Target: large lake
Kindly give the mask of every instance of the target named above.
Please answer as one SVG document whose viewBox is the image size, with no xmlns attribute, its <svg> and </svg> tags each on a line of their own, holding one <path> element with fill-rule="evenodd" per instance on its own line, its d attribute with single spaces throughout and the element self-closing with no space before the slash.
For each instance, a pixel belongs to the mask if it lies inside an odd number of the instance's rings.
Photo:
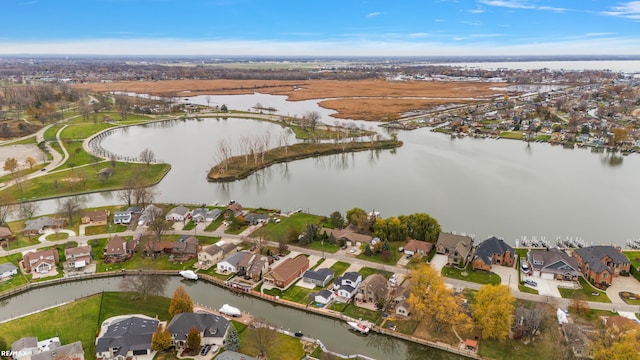
<svg viewBox="0 0 640 360">
<path fill-rule="evenodd" d="M 335 210 L 344 211 L 354 207 L 379 211 L 386 217 L 425 211 L 437 218 L 445 231 L 472 234 L 479 240 L 495 235 L 513 243 L 516 238 L 533 237 L 554 241 L 558 236 L 580 238 L 589 243 L 624 244 L 626 240 L 640 237 L 636 222 L 640 193 L 636 189 L 640 168 L 640 155 L 616 156 L 606 153 L 595 153 L 582 149 L 569 150 L 541 143 L 526 144 L 518 141 L 468 138 L 456 139 L 431 132 L 428 128 L 398 133 L 405 145 L 395 151 L 366 152 L 309 159 L 274 166 L 240 181 L 224 184 L 206 182 L 206 173 L 213 164 L 216 144 L 223 138 L 236 145 L 243 136 L 256 136 L 267 131 L 275 136 L 284 129 L 279 125 L 251 120 L 230 118 L 175 121 L 123 129 L 104 139 L 101 145 L 110 151 L 135 157 L 145 148 L 151 148 L 158 158 L 172 164 L 172 170 L 158 186 L 160 194 L 156 200 L 162 202 L 200 204 L 236 200 L 246 206 L 277 208 L 284 210 L 301 208 L 312 213 L 326 215 Z M 87 207 L 118 203 L 113 194 L 95 194 L 88 196 Z M 267 102 L 264 95 L 259 95 L 258 100 L 264 105 L 283 109 L 278 96 Z M 55 211 L 55 201 L 43 202 L 42 213 Z M 244 104 L 257 103 L 253 95 L 241 95 Z M 212 95 L 212 102 L 221 101 Z M 194 97 L 190 101 L 205 101 Z"/>
</svg>

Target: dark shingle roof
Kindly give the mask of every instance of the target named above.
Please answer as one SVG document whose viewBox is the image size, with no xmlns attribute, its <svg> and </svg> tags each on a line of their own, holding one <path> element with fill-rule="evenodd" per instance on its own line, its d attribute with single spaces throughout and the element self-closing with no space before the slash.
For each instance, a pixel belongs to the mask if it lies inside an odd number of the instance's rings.
<svg viewBox="0 0 640 360">
<path fill-rule="evenodd" d="M 314 280 L 323 281 L 327 279 L 327 277 L 332 277 L 335 275 L 333 271 L 329 269 L 325 268 L 320 268 L 322 269 L 314 270 L 308 270 L 303 274 L 303 278 L 313 279 Z"/>
<path fill-rule="evenodd" d="M 480 243 L 477 247 L 474 258 L 481 258 L 485 264 L 491 264 L 493 255 L 496 254 L 502 255 L 507 251 L 509 251 L 512 258 L 515 254 L 514 249 L 509 245 L 502 240 L 495 237 L 492 237 Z"/>
<path fill-rule="evenodd" d="M 156 330 L 160 321 L 154 319 L 150 319 L 134 316 L 118 320 L 109 325 L 106 332 L 98 340 L 96 344 L 96 353 L 105 352 L 112 348 L 118 348 L 117 354 L 124 356 L 130 350 L 134 351 L 137 350 L 151 349 L 151 343 L 152 335 Z"/>
<path fill-rule="evenodd" d="M 614 264 L 626 264 L 630 262 L 627 257 L 612 246 L 590 246 L 592 247 L 579 248 L 574 250 L 575 252 L 594 272 L 599 273 L 606 271 L 611 272 L 611 269 L 605 265 L 602 261 L 603 258 L 608 257 L 612 259 Z"/>
<path fill-rule="evenodd" d="M 225 336 L 227 329 L 229 325 L 229 321 L 223 317 L 207 313 L 197 313 L 187 312 L 175 315 L 169 324 L 168 329 L 171 334 L 175 334 L 175 340 L 186 340 L 189 329 L 196 327 L 203 335 L 206 338 L 216 337 L 221 338 Z"/>
</svg>

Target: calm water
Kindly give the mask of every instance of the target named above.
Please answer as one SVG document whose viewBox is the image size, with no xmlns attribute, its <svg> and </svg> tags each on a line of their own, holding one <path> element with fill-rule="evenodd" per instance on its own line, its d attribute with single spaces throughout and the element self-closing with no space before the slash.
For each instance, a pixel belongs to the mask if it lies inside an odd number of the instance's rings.
<svg viewBox="0 0 640 360">
<path fill-rule="evenodd" d="M 360 336 L 349 330 L 344 322 L 281 306 L 277 306 L 265 301 L 248 297 L 240 297 L 220 288 L 201 281 L 196 283 L 183 281 L 176 277 L 171 277 L 164 295 L 170 298 L 179 284 L 184 287 L 194 302 L 216 310 L 227 302 L 259 318 L 265 319 L 275 326 L 292 331 L 300 330 L 307 336 L 319 339 L 331 350 L 344 354 L 361 354 L 381 360 L 386 359 L 416 359 L 453 360 L 462 358 L 455 355 L 388 337 L 372 334 L 368 336 Z M 118 286 L 121 278 L 107 278 L 65 284 L 33 290 L 1 302 L 0 307 L 0 321 L 16 316 L 24 314 L 102 291 L 119 291 Z"/>
<path fill-rule="evenodd" d="M 596 60 L 588 61 L 516 61 L 494 62 L 481 62 L 455 63 L 437 64 L 440 65 L 447 65 L 474 68 L 494 70 L 502 68 L 513 69 L 532 70 L 539 69 L 564 70 L 608 70 L 616 72 L 635 73 L 640 73 L 640 61 L 636 60 Z"/>
<path fill-rule="evenodd" d="M 206 182 L 206 173 L 215 162 L 215 149 L 219 139 L 226 139 L 233 147 L 235 153 L 239 153 L 238 143 L 243 136 L 253 137 L 268 132 L 275 138 L 285 129 L 275 124 L 242 119 L 203 119 L 169 122 L 123 129 L 104 139 L 102 144 L 107 150 L 127 156 L 137 156 L 145 147 L 153 150 L 157 158 L 172 164 L 172 170 L 158 186 L 160 194 L 156 200 L 160 202 L 207 204 L 234 199 L 247 206 L 277 208 L 284 210 L 301 208 L 316 214 L 327 215 L 336 209 L 343 212 L 354 207 L 379 211 L 386 217 L 425 211 L 436 217 L 445 231 L 472 234 L 479 240 L 495 235 L 513 243 L 516 238 L 542 237 L 553 242 L 558 237 L 580 238 L 588 243 L 623 244 L 629 239 L 640 238 L 640 232 L 635 225 L 640 194 L 636 189 L 636 180 L 640 175 L 640 155 L 614 156 L 607 153 L 594 153 L 581 149 L 570 150 L 539 143 L 528 144 L 517 141 L 467 138 L 455 139 L 423 129 L 398 133 L 405 146 L 393 151 L 366 152 L 309 159 L 273 166 L 243 180 L 225 184 Z M 259 103 L 277 108 L 279 113 L 302 113 L 299 102 L 286 102 L 282 96 L 255 95 L 211 96 L 210 103 L 226 103 L 230 108 L 244 109 Z M 86 207 L 119 203 L 112 193 L 87 195 Z M 40 213 L 56 212 L 56 201 L 43 201 Z M 317 104 L 308 102 L 303 107 L 311 111 L 320 109 Z M 190 102 L 206 103 L 205 96 L 188 98 Z M 332 119 L 324 109 L 323 122 L 332 123 Z M 277 146 L 275 139 L 269 146 Z"/>
</svg>

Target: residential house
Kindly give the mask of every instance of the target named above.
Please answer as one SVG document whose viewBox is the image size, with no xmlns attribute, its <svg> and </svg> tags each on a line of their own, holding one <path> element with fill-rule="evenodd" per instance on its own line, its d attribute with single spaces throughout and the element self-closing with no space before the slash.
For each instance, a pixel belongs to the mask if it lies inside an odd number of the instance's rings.
<svg viewBox="0 0 640 360">
<path fill-rule="evenodd" d="M 335 275 L 334 271 L 327 268 L 323 268 L 316 270 L 308 270 L 303 274 L 302 281 L 313 284 L 320 287 L 324 287 L 333 279 Z"/>
<path fill-rule="evenodd" d="M 404 247 L 403 251 L 405 255 L 412 256 L 416 254 L 420 254 L 420 255 L 424 256 L 429 254 L 433 248 L 433 244 L 428 242 L 416 240 L 411 238 Z"/>
<path fill-rule="evenodd" d="M 314 300 L 317 303 L 323 304 L 325 305 L 332 301 L 335 297 L 334 292 L 331 291 L 326 289 L 324 289 L 320 291 L 315 295 Z"/>
<path fill-rule="evenodd" d="M 349 227 L 342 229 L 337 229 L 321 228 L 319 232 L 320 234 L 324 234 L 328 236 L 333 236 L 336 240 L 341 241 L 350 246 L 359 246 L 363 244 L 369 244 L 373 238 L 373 237 L 369 235 L 361 234 L 357 233 L 353 227 Z"/>
<path fill-rule="evenodd" d="M 30 358 L 30 356 L 38 352 L 38 342 L 37 337 L 24 337 L 14 341 L 11 345 L 12 358 L 15 360 L 25 358 Z"/>
<path fill-rule="evenodd" d="M 196 258 L 200 246 L 198 240 L 195 236 L 183 235 L 177 241 L 173 243 L 172 248 L 172 253 L 175 257 L 184 258 L 190 258 L 188 259 Z"/>
<path fill-rule="evenodd" d="M 84 351 L 82 345 L 83 344 L 79 341 L 61 346 L 60 342 L 55 341 L 48 345 L 48 349 L 39 352 L 31 356 L 31 360 L 84 360 Z"/>
<path fill-rule="evenodd" d="M 232 243 L 226 243 L 223 241 L 221 241 L 216 244 L 211 245 L 204 248 L 198 252 L 198 260 L 201 265 L 208 265 L 216 263 L 232 252 L 237 249 L 236 245 Z"/>
<path fill-rule="evenodd" d="M 517 257 L 513 248 L 502 240 L 495 237 L 492 237 L 478 244 L 472 262 L 472 266 L 473 270 L 481 270 L 490 271 L 492 264 L 496 264 L 504 266 L 512 267 L 515 265 Z"/>
<path fill-rule="evenodd" d="M 203 208 L 196 208 L 191 211 L 191 220 L 195 223 L 205 222 L 206 220 L 207 209 Z"/>
<path fill-rule="evenodd" d="M 152 204 L 150 204 L 143 210 L 138 219 L 138 226 L 147 226 L 163 213 L 162 209 Z"/>
<path fill-rule="evenodd" d="M 256 358 L 248 355 L 229 350 L 226 350 L 221 353 L 215 357 L 215 360 L 257 360 Z"/>
<path fill-rule="evenodd" d="M 52 270 L 56 270 L 56 265 L 59 261 L 59 257 L 58 252 L 54 249 L 50 249 L 46 250 L 39 250 L 26 253 L 23 257 L 23 264 L 24 268 L 27 273 L 32 272 L 32 271 L 36 273 L 45 274 Z"/>
<path fill-rule="evenodd" d="M 225 210 L 224 214 L 224 218 L 226 219 L 230 217 L 232 215 L 236 217 L 243 215 L 243 209 L 242 205 L 236 202 L 231 202 Z"/>
<path fill-rule="evenodd" d="M 223 346 L 224 342 L 230 322 L 224 317 L 208 313 L 200 313 L 186 312 L 175 315 L 170 322 L 168 326 L 168 330 L 171 335 L 171 344 L 180 350 L 185 347 L 188 334 L 191 328 L 195 328 L 199 330 L 201 339 L 200 345 L 214 345 Z"/>
<path fill-rule="evenodd" d="M 122 260 L 127 259 L 129 255 L 134 254 L 137 243 L 135 240 L 129 241 L 117 235 L 108 241 L 105 247 L 103 252 L 105 259 L 116 260 Z"/>
<path fill-rule="evenodd" d="M 362 275 L 356 272 L 346 272 L 341 276 L 335 279 L 334 284 L 334 291 L 336 291 L 338 296 L 343 298 L 350 299 L 356 294 L 358 285 L 362 282 Z"/>
<path fill-rule="evenodd" d="M 5 279 L 17 274 L 18 267 L 13 264 L 13 263 L 8 262 L 6 263 L 1 263 L 0 266 L 0 279 L 4 280 Z"/>
<path fill-rule="evenodd" d="M 115 211 L 113 216 L 113 220 L 114 224 L 128 224 L 131 222 L 132 218 L 132 213 L 127 211 Z"/>
<path fill-rule="evenodd" d="M 45 216 L 37 219 L 26 220 L 23 231 L 24 235 L 35 235 L 40 234 L 47 230 L 51 230 L 62 229 L 65 223 L 65 219 L 59 218 L 53 218 Z"/>
<path fill-rule="evenodd" d="M 65 261 L 64 268 L 70 270 L 78 270 L 82 269 L 87 265 L 91 263 L 91 246 L 78 246 L 71 248 L 65 248 Z"/>
<path fill-rule="evenodd" d="M 561 326 L 564 337 L 566 342 L 569 346 L 573 354 L 576 359 L 594 359 L 594 350 L 591 341 L 584 331 L 585 330 L 590 333 L 596 332 L 592 327 L 582 330 L 584 325 L 580 325 L 573 323 L 563 323 Z"/>
<path fill-rule="evenodd" d="M 168 241 L 144 241 L 143 251 L 145 256 L 152 256 L 157 257 L 164 254 L 171 255 L 173 250 L 174 242 Z"/>
<path fill-rule="evenodd" d="M 158 320 L 139 314 L 122 318 L 108 319 L 104 322 L 100 334 L 96 340 L 96 359 L 109 360 L 115 359 L 120 360 L 130 359 L 137 355 L 151 355 L 153 351 L 151 347 L 152 334 L 157 330 L 159 324 Z M 105 330 L 105 323 L 107 325 Z"/>
<path fill-rule="evenodd" d="M 261 280 L 264 274 L 268 271 L 270 263 L 268 256 L 262 255 L 254 255 L 250 260 L 248 265 L 245 271 L 245 278 L 250 278 L 255 281 Z"/>
<path fill-rule="evenodd" d="M 372 274 L 363 280 L 357 287 L 356 301 L 364 303 L 377 303 L 381 298 L 384 299 L 389 291 L 388 281 L 383 275 L 379 274 Z"/>
<path fill-rule="evenodd" d="M 614 277 L 621 275 L 628 275 L 630 272 L 630 260 L 617 249 L 612 246 L 591 246 L 573 250 L 573 255 L 577 261 L 584 277 L 594 284 L 599 286 L 606 287 L 611 285 Z"/>
<path fill-rule="evenodd" d="M 7 227 L 0 227 L 0 241 L 7 241 L 13 238 L 13 235 L 11 230 Z"/>
<path fill-rule="evenodd" d="M 409 316 L 411 315 L 411 310 L 410 305 L 407 300 L 405 300 L 395 305 L 395 312 L 397 315 L 410 317 Z"/>
<path fill-rule="evenodd" d="M 232 254 L 232 255 L 217 263 L 217 270 L 224 273 L 225 272 L 236 273 L 240 270 L 239 265 L 242 260 L 244 265 L 244 263 L 248 264 L 249 260 L 253 255 L 253 254 L 247 251 L 243 251 Z M 247 259 L 243 261 L 246 257 Z"/>
<path fill-rule="evenodd" d="M 309 267 L 309 261 L 307 257 L 303 255 L 301 255 L 294 258 L 286 258 L 276 267 L 263 276 L 264 283 L 265 282 L 282 289 L 286 288 L 292 284 L 294 280 L 301 276 Z"/>
<path fill-rule="evenodd" d="M 81 221 L 82 224 L 102 225 L 106 225 L 108 220 L 109 212 L 108 210 L 97 210 L 93 211 L 86 211 L 82 214 Z"/>
<path fill-rule="evenodd" d="M 144 209 L 142 207 L 136 206 L 131 206 L 133 207 L 128 207 L 126 211 L 133 215 L 138 215 L 142 213 Z"/>
<path fill-rule="evenodd" d="M 270 216 L 266 214 L 262 214 L 250 213 L 246 215 L 245 214 L 244 218 L 247 223 L 251 225 L 257 225 L 261 223 L 268 223 L 270 218 Z"/>
<path fill-rule="evenodd" d="M 436 243 L 436 253 L 447 255 L 448 259 L 448 265 L 460 265 L 464 268 L 466 266 L 471 254 L 473 245 L 473 239 L 468 236 L 441 232 Z"/>
<path fill-rule="evenodd" d="M 171 209 L 166 215 L 165 218 L 168 221 L 186 221 L 190 214 L 190 210 L 186 207 L 181 205 Z"/>
<path fill-rule="evenodd" d="M 536 277 L 540 277 L 544 279 L 551 279 L 562 280 L 577 281 L 580 276 L 580 268 L 576 259 L 568 255 L 559 249 L 555 248 L 550 248 L 546 250 L 530 250 L 527 256 L 527 260 L 530 266 L 532 275 Z"/>
<path fill-rule="evenodd" d="M 207 212 L 205 217 L 205 221 L 210 222 L 212 222 L 219 218 L 222 213 L 223 212 L 219 209 L 212 209 Z"/>
</svg>

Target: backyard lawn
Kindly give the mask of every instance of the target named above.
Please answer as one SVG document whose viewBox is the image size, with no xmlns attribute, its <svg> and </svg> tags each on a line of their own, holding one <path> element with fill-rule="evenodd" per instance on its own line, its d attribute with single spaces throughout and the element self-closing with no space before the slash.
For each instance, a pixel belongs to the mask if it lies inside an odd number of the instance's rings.
<svg viewBox="0 0 640 360">
<path fill-rule="evenodd" d="M 303 231 L 308 224 L 318 224 L 320 221 L 320 216 L 298 212 L 288 217 L 278 217 L 282 220 L 278 223 L 269 223 L 252 233 L 251 236 L 256 237 L 265 237 L 277 242 L 281 239 L 286 241 L 288 232 L 290 228 L 294 228 L 299 233 Z"/>
<path fill-rule="evenodd" d="M 279 333 L 276 333 L 272 342 L 267 351 L 268 358 L 272 360 L 279 360 L 302 359 L 304 356 L 304 350 L 302 344 L 299 339 Z M 240 333 L 240 348 L 238 352 L 252 356 L 258 355 L 258 350 L 253 346 L 252 333 L 256 329 L 248 328 Z"/>
<path fill-rule="evenodd" d="M 465 270 L 461 270 L 457 268 L 447 266 L 443 267 L 442 272 L 442 276 L 456 279 L 468 281 L 481 284 L 490 284 L 497 285 L 501 283 L 501 279 L 499 275 L 491 272 L 479 271 L 474 271 L 470 270 L 470 264 Z"/>
<path fill-rule="evenodd" d="M 576 298 L 580 298 L 586 301 L 598 302 L 605 303 L 611 303 L 611 301 L 607 296 L 606 292 L 597 289 L 593 287 L 585 280 L 581 276 L 580 281 L 581 289 L 576 289 L 558 288 L 559 291 L 562 297 L 572 299 Z"/>
</svg>

